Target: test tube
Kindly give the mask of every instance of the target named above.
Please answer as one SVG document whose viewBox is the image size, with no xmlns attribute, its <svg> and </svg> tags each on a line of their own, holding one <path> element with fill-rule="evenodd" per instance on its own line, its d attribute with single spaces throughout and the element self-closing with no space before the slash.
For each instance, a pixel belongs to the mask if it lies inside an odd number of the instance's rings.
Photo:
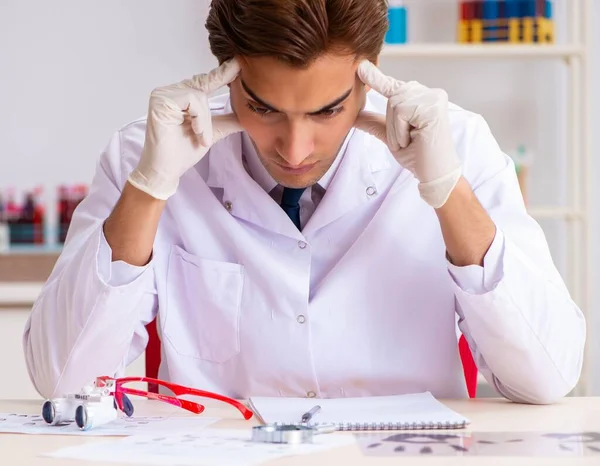
<svg viewBox="0 0 600 466">
<path fill-rule="evenodd" d="M 534 35 L 535 16 L 536 0 L 525 0 L 521 2 L 521 14 L 523 33 L 522 39 L 524 43 L 533 43 L 535 34 Z"/>
<path fill-rule="evenodd" d="M 476 43 L 481 43 L 483 40 L 483 0 L 478 0 L 473 2 L 473 19 L 471 22 L 471 42 Z"/>
<path fill-rule="evenodd" d="M 388 15 L 389 23 L 389 29 L 386 35 L 385 43 L 392 44 L 403 44 L 407 42 L 407 10 L 404 4 L 404 0 L 390 0 L 389 3 Z"/>
<path fill-rule="evenodd" d="M 519 43 L 521 35 L 520 32 L 520 0 L 506 0 L 506 16 L 508 20 L 508 41 L 513 44 Z"/>
<path fill-rule="evenodd" d="M 470 42 L 470 25 L 472 6 L 472 1 L 463 1 L 459 3 L 459 18 L 457 26 L 457 36 L 458 42 L 463 44 Z"/>
<path fill-rule="evenodd" d="M 551 0 L 544 0 L 540 6 L 540 10 L 538 14 L 539 41 L 545 43 L 554 43 L 555 39 L 555 31 L 553 17 L 553 5 Z"/>
<path fill-rule="evenodd" d="M 494 42 L 498 40 L 498 32 L 499 4 L 497 0 L 484 0 L 483 5 L 483 42 Z"/>
</svg>

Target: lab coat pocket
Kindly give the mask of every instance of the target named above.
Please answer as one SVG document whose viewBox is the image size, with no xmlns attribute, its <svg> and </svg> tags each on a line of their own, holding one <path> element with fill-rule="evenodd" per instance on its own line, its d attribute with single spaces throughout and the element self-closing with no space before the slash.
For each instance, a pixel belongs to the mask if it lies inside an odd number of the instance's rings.
<svg viewBox="0 0 600 466">
<path fill-rule="evenodd" d="M 177 353 L 184 356 L 219 363 L 224 363 L 240 352 L 239 324 L 244 274 L 243 266 L 237 264 L 203 259 L 175 246 L 170 253 L 167 275 L 166 311 L 163 321 L 163 334 Z"/>
</svg>

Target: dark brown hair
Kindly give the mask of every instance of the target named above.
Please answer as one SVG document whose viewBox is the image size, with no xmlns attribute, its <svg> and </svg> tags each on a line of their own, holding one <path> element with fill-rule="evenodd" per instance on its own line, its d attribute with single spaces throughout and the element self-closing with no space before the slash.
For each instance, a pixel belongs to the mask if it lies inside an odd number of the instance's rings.
<svg viewBox="0 0 600 466">
<path fill-rule="evenodd" d="M 295 67 L 304 68 L 324 53 L 331 52 L 353 54 L 358 58 L 366 58 L 375 62 L 382 48 L 388 27 L 388 0 L 212 0 L 206 25 L 212 52 L 221 63 L 237 56 L 253 57 L 262 56 L 275 57 Z"/>
</svg>

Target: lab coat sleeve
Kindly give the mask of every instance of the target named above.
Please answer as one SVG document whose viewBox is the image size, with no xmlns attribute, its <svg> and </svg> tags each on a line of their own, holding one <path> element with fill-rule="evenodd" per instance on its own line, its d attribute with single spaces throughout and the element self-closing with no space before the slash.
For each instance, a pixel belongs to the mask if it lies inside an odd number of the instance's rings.
<svg viewBox="0 0 600 466">
<path fill-rule="evenodd" d="M 115 134 L 101 158 L 88 196 L 75 211 L 62 254 L 34 305 L 23 335 L 24 352 L 30 378 L 39 393 L 47 398 L 76 392 L 99 376 L 113 376 L 123 374 L 125 367 L 143 352 L 149 338 L 144 326 L 155 318 L 157 308 L 153 264 L 140 268 L 112 262 L 112 253 L 103 235 L 103 223 L 110 214 L 119 198 L 130 167 L 131 158 L 124 154 L 122 131 Z M 135 152 L 135 148 L 129 143 L 128 152 Z"/>
<path fill-rule="evenodd" d="M 465 292 L 473 294 L 480 294 L 491 291 L 501 279 L 502 267 L 502 259 L 504 248 L 504 236 L 502 232 L 497 230 L 493 241 L 484 258 L 483 266 L 474 265 L 459 267 L 448 261 L 448 267 L 451 275 L 456 285 L 460 287 Z"/>
<path fill-rule="evenodd" d="M 474 116 L 459 144 L 459 153 L 463 154 L 464 173 L 480 202 L 487 211 L 497 227 L 496 238 L 483 267 L 475 271 L 483 274 L 471 284 L 465 277 L 453 282 L 459 319 L 458 326 L 468 341 L 478 367 L 488 382 L 504 397 L 517 402 L 540 404 L 552 403 L 566 395 L 576 386 L 581 373 L 586 335 L 586 322 L 581 311 L 572 299 L 554 263 L 543 231 L 534 219 L 528 215 L 520 189 L 513 161 L 502 152 L 484 120 L 478 116 Z M 458 271 L 450 269 L 450 275 Z"/>
<path fill-rule="evenodd" d="M 125 286 L 132 283 L 146 271 L 151 266 L 151 261 L 145 266 L 140 267 L 131 265 L 123 261 L 118 261 L 112 262 L 112 250 L 105 237 L 103 229 L 101 229 L 101 235 L 97 260 L 98 262 L 98 273 L 103 281 L 113 287 Z"/>
</svg>

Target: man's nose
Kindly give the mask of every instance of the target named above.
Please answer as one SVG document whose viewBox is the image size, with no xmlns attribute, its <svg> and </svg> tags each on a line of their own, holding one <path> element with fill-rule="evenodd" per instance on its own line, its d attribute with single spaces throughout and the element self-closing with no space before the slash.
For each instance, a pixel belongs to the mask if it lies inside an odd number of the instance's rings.
<svg viewBox="0 0 600 466">
<path fill-rule="evenodd" d="M 309 123 L 303 122 L 290 122 L 286 134 L 279 140 L 277 149 L 281 157 L 292 167 L 298 167 L 314 152 L 314 135 Z"/>
</svg>

